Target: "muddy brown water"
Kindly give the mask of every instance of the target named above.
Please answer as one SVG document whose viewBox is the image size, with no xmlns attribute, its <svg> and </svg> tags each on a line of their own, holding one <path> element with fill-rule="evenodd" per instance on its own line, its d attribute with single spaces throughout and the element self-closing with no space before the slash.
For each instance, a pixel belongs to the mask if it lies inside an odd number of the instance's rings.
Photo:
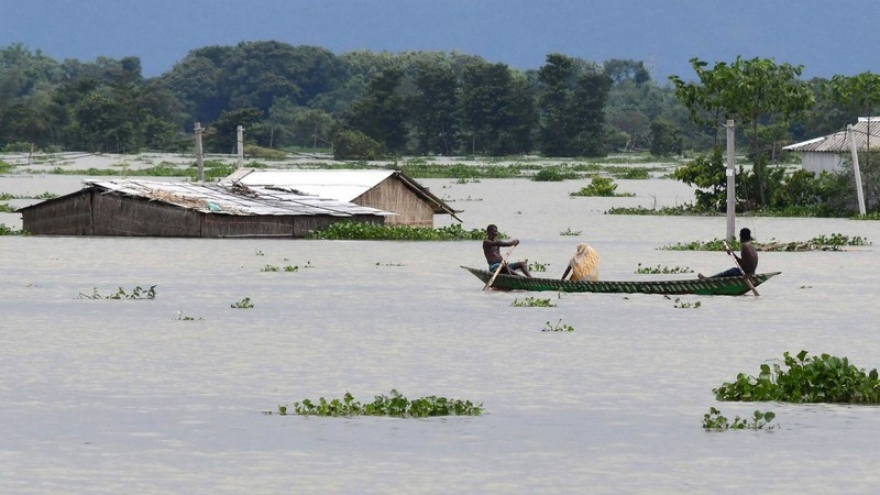
<svg viewBox="0 0 880 495">
<path fill-rule="evenodd" d="M 479 242 L 386 242 L 162 239 L 0 236 L 0 490 L 4 493 L 684 493 L 874 493 L 880 484 L 880 408 L 855 406 L 717 402 L 711 390 L 791 351 L 847 356 L 856 365 L 870 370 L 880 365 L 880 256 L 874 244 L 845 252 L 761 253 L 759 271 L 783 271 L 760 288 L 760 298 L 634 295 L 483 293 L 481 282 L 458 266 L 483 264 Z M 467 230 L 493 223 L 522 242 L 512 257 L 546 264 L 548 276 L 559 276 L 578 242 L 588 241 L 599 251 L 603 279 L 638 279 L 637 265 L 679 267 L 710 273 L 730 266 L 725 254 L 658 250 L 671 243 L 722 238 L 727 225 L 723 218 L 605 216 L 609 206 L 662 206 L 691 201 L 691 190 L 670 180 L 617 181 L 633 198 L 568 198 L 588 181 L 537 183 L 524 180 L 486 180 L 461 185 L 447 180 L 420 181 L 460 210 Z M 483 403 L 484 416 L 423 419 L 282 417 L 263 413 L 305 398 L 339 398 L 347 391 L 364 401 L 395 388 L 410 398 L 437 395 Z M 758 240 L 801 241 L 834 232 L 880 242 L 878 223 L 833 219 L 740 218 L 736 227 L 749 226 Z M 773 431 L 705 432 L 700 424 L 713 405 L 729 418 L 770 410 L 777 414 Z M 38 183 L 11 176 L 0 181 L 1 191 L 14 194 L 74 191 L 70 178 L 37 177 Z M 86 299 L 79 295 L 108 294 L 156 285 L 155 300 Z M 550 298 L 555 308 L 519 308 L 510 304 L 529 295 Z M 559 321 L 574 327 L 574 332 L 541 332 Z M 296 272 L 263 272 L 266 266 L 299 266 Z M 20 227 L 18 214 L 1 214 L 0 222 Z M 247 296 L 255 304 L 250 310 L 230 307 Z"/>
</svg>

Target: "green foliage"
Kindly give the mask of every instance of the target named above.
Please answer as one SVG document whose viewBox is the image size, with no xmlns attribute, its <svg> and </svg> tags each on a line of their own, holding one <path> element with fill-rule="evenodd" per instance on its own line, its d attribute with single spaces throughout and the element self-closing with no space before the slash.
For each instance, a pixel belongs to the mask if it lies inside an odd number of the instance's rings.
<svg viewBox="0 0 880 495">
<path fill-rule="evenodd" d="M 375 396 L 372 403 L 362 403 L 356 400 L 350 393 L 346 392 L 342 399 L 336 399 L 328 400 L 321 396 L 316 402 L 309 399 L 294 403 L 292 408 L 280 404 L 276 413 L 283 416 L 292 413 L 297 415 L 331 417 L 374 416 L 387 416 L 401 418 L 418 418 L 442 416 L 478 416 L 482 414 L 483 408 L 482 404 L 475 404 L 468 400 L 462 400 L 433 396 L 429 396 L 410 400 L 397 391 L 392 389 L 389 396 L 381 395 Z"/>
<path fill-rule="evenodd" d="M 867 373 L 849 362 L 846 357 L 841 358 L 824 354 L 817 356 L 809 356 L 807 351 L 802 351 L 795 356 L 786 351 L 783 356 L 783 367 L 778 364 L 761 364 L 758 376 L 752 376 L 742 373 L 738 374 L 735 381 L 722 384 L 719 388 L 713 390 L 717 399 L 724 401 L 771 401 L 801 403 L 837 403 L 860 404 L 880 404 L 880 382 L 876 368 Z"/>
<path fill-rule="evenodd" d="M 274 265 L 270 265 L 266 264 L 261 270 L 261 272 L 278 272 L 282 271 L 287 272 L 294 272 L 298 271 L 299 267 L 294 265 L 289 265 L 281 267 Z"/>
<path fill-rule="evenodd" d="M 573 326 L 563 323 L 561 319 L 555 324 L 551 324 L 550 321 L 547 321 L 544 328 L 543 327 L 542 332 L 572 332 L 575 330 Z"/>
<path fill-rule="evenodd" d="M 231 304 L 230 308 L 239 309 L 249 309 L 254 308 L 254 305 L 249 297 L 246 297 L 239 301 Z"/>
<path fill-rule="evenodd" d="M 391 240 L 424 241 L 473 240 L 484 240 L 485 232 L 481 229 L 473 229 L 466 232 L 459 223 L 435 229 L 424 227 L 387 226 L 361 222 L 345 221 L 340 221 L 332 224 L 325 229 L 311 234 L 310 238 L 317 239 L 340 240 Z"/>
<path fill-rule="evenodd" d="M 859 236 L 851 237 L 841 234 L 834 233 L 830 235 L 820 235 L 807 241 L 793 242 L 781 242 L 773 240 L 766 243 L 752 242 L 757 251 L 773 252 L 812 251 L 839 251 L 846 246 L 864 246 L 872 244 L 868 240 Z M 724 239 L 716 239 L 709 241 L 694 241 L 687 243 L 678 243 L 657 248 L 661 250 L 686 251 L 725 251 Z M 735 240 L 729 243 L 731 249 L 735 251 L 740 249 L 740 242 Z"/>
<path fill-rule="evenodd" d="M 701 306 L 701 302 L 699 301 L 692 303 L 684 301 L 677 297 L 674 301 L 674 308 L 679 309 L 687 309 L 691 308 L 696 309 Z M 667 300 L 670 297 L 666 296 Z"/>
<path fill-rule="evenodd" d="M 688 267 L 670 267 L 658 265 L 655 267 L 643 267 L 641 263 L 639 263 L 635 273 L 640 274 L 672 274 L 693 273 L 693 270 Z"/>
<path fill-rule="evenodd" d="M 134 287 L 131 293 L 128 293 L 120 286 L 116 292 L 106 296 L 102 296 L 98 293 L 97 288 L 93 287 L 93 294 L 85 294 L 81 293 L 78 295 L 78 299 L 127 299 L 131 300 L 140 299 L 154 299 L 156 295 L 155 289 L 157 285 L 153 285 L 146 289 L 139 286 Z"/>
<path fill-rule="evenodd" d="M 570 227 L 569 227 L 564 231 L 560 231 L 560 236 L 578 236 L 582 234 L 582 231 L 572 231 Z"/>
<path fill-rule="evenodd" d="M 555 181 L 560 181 L 577 178 L 577 175 L 571 171 L 557 166 L 553 166 L 549 167 L 543 168 L 536 173 L 533 178 L 534 181 L 544 182 Z"/>
<path fill-rule="evenodd" d="M 28 231 L 21 230 L 17 230 L 7 226 L 3 223 L 0 223 L 0 236 L 11 235 L 29 235 Z"/>
<path fill-rule="evenodd" d="M 777 416 L 772 411 L 762 412 L 759 410 L 755 410 L 751 420 L 746 420 L 736 416 L 732 424 L 722 415 L 720 411 L 714 407 L 710 407 L 709 413 L 704 415 L 703 424 L 703 428 L 708 430 L 721 431 L 729 429 L 739 430 L 748 429 L 755 430 L 768 429 L 773 429 L 777 427 L 769 424 Z"/>
<path fill-rule="evenodd" d="M 556 307 L 556 304 L 552 303 L 550 299 L 541 299 L 529 296 L 526 296 L 522 302 L 516 299 L 512 302 L 511 307 Z"/>
<path fill-rule="evenodd" d="M 341 132 L 336 136 L 334 150 L 334 158 L 341 160 L 375 160 L 384 157 L 386 152 L 384 146 L 380 143 L 372 139 L 362 132 L 358 130 L 347 130 Z"/>
<path fill-rule="evenodd" d="M 691 209 L 685 206 L 672 207 L 650 208 L 640 206 L 638 207 L 613 207 L 606 211 L 606 214 L 613 215 L 646 215 L 669 216 L 693 215 L 695 213 Z"/>
<path fill-rule="evenodd" d="M 569 193 L 571 197 L 631 197 L 635 195 L 631 193 L 615 193 L 618 185 L 613 182 L 613 179 L 597 175 L 592 177 L 591 183 L 589 186 L 581 188 L 578 192 Z"/>
<path fill-rule="evenodd" d="M 531 262 L 533 263 L 529 263 L 528 267 L 531 272 L 546 272 L 547 270 L 547 264 L 538 262 Z"/>
</svg>

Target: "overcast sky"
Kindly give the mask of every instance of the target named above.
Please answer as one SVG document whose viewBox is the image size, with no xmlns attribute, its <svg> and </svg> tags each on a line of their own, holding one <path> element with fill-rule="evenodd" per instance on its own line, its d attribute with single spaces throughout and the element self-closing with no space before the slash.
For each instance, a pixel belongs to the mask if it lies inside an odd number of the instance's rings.
<svg viewBox="0 0 880 495">
<path fill-rule="evenodd" d="M 689 79 L 694 75 L 688 61 L 695 56 L 710 63 L 733 61 L 736 56 L 770 58 L 777 62 L 804 66 L 804 78 L 880 72 L 880 0 L 727 0 L 321 0 L 253 0 L 234 2 L 226 0 L 2 0 L 0 7 L 0 48 L 18 42 L 58 60 L 73 58 L 89 62 L 100 56 L 115 58 L 138 56 L 147 78 L 168 71 L 191 50 L 211 45 L 234 45 L 239 42 L 275 40 L 296 45 L 316 45 L 338 54 L 356 50 L 387 51 L 458 51 L 522 69 L 538 69 L 548 54 L 556 52 L 598 63 L 614 58 L 646 61 L 655 80 L 664 85 L 670 73 Z"/>
</svg>

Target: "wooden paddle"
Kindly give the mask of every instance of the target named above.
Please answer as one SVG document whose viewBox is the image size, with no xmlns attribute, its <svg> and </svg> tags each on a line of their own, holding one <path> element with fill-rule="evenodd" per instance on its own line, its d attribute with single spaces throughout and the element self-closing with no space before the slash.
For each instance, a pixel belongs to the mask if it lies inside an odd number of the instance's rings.
<svg viewBox="0 0 880 495">
<path fill-rule="evenodd" d="M 743 276 L 746 282 L 755 296 L 759 296 L 759 294 L 750 279 L 750 278 L 744 271 L 741 267 L 737 259 L 730 249 L 730 247 L 725 239 L 724 244 L 727 252 L 731 257 L 736 265 L 739 269 Z"/>
<path fill-rule="evenodd" d="M 507 252 L 504 256 L 502 260 L 495 272 L 486 285 L 483 290 L 485 291 L 489 289 L 500 272 L 503 267 L 507 264 L 507 260 L 509 256 L 514 250 L 517 247 L 514 244 Z"/>
</svg>

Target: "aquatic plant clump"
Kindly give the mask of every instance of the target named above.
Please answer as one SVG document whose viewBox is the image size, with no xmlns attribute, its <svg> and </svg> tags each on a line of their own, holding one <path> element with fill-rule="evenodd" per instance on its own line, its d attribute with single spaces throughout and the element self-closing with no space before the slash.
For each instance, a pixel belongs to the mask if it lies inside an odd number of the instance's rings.
<svg viewBox="0 0 880 495">
<path fill-rule="evenodd" d="M 841 358 L 824 354 L 817 356 L 809 356 L 807 351 L 803 351 L 792 357 L 788 352 L 784 353 L 784 368 L 778 364 L 761 364 L 759 375 L 755 376 L 740 373 L 734 382 L 725 384 L 713 390 L 717 399 L 723 401 L 770 401 L 802 403 L 880 404 L 880 380 L 876 369 L 866 372 L 851 364 L 846 357 Z"/>
<path fill-rule="evenodd" d="M 376 395 L 372 403 L 362 403 L 356 400 L 350 393 L 346 392 L 343 398 L 328 400 L 323 397 L 319 398 L 316 402 L 306 399 L 301 402 L 295 402 L 291 408 L 279 404 L 277 412 L 280 415 L 295 414 L 309 416 L 346 417 L 357 416 L 386 416 L 402 418 L 417 418 L 439 416 L 478 416 L 482 414 L 483 408 L 482 404 L 475 404 L 470 401 L 431 396 L 410 400 L 394 389 L 387 395 Z"/>
<path fill-rule="evenodd" d="M 730 423 L 726 417 L 722 415 L 720 411 L 714 407 L 710 407 L 709 413 L 704 415 L 703 424 L 703 428 L 707 430 L 720 431 L 731 429 L 739 430 L 743 429 L 760 430 L 766 428 L 767 430 L 776 428 L 769 423 L 775 418 L 775 414 L 771 411 L 763 412 L 759 410 L 755 410 L 750 420 L 742 419 L 738 416 L 735 417 L 733 423 Z"/>
<path fill-rule="evenodd" d="M 486 231 L 480 229 L 465 230 L 458 224 L 437 228 L 377 225 L 368 223 L 344 221 L 332 223 L 327 229 L 311 233 L 309 237 L 313 239 L 336 240 L 395 240 L 418 241 L 469 240 L 484 240 Z"/>
<path fill-rule="evenodd" d="M 791 252 L 814 251 L 842 251 L 845 246 L 866 246 L 872 244 L 867 239 L 859 236 L 851 237 L 841 234 L 834 233 L 828 236 L 822 235 L 814 237 L 807 241 L 795 242 L 781 242 L 774 239 L 766 243 L 752 242 L 755 249 L 762 252 Z M 678 243 L 657 248 L 661 250 L 686 251 L 725 251 L 724 239 L 716 239 L 709 241 L 695 241 L 687 243 Z M 740 242 L 735 240 L 730 243 L 731 250 L 740 250 Z"/>
</svg>

